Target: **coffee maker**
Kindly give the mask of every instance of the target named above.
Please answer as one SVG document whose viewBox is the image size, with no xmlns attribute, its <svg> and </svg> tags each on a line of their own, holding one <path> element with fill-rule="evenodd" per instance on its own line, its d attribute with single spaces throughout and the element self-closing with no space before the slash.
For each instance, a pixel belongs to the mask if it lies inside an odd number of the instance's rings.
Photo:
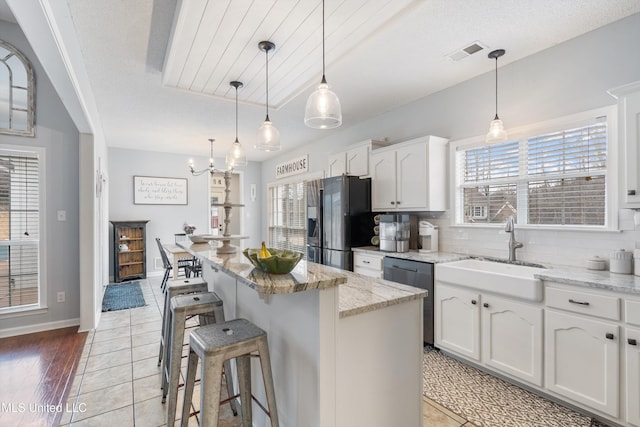
<svg viewBox="0 0 640 427">
<path fill-rule="evenodd" d="M 407 252 L 411 249 L 417 249 L 418 245 L 417 238 L 417 218 L 415 215 L 401 214 L 393 215 L 380 215 L 380 250 L 390 252 Z"/>
<path fill-rule="evenodd" d="M 438 227 L 425 220 L 419 221 L 418 236 L 418 248 L 420 253 L 438 252 Z"/>
</svg>

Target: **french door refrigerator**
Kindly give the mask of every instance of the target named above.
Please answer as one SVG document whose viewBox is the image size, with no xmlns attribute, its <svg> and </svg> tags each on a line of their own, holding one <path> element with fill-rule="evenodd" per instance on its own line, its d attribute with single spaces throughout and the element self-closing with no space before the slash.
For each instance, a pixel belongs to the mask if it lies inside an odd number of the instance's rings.
<svg viewBox="0 0 640 427">
<path fill-rule="evenodd" d="M 352 247 L 368 245 L 373 234 L 373 215 L 371 211 L 371 182 L 370 178 L 363 179 L 353 176 L 342 175 L 337 177 L 327 178 L 313 185 L 314 189 L 308 191 L 308 227 L 313 225 L 313 229 L 308 229 L 308 260 L 330 266 L 352 271 L 353 267 Z M 318 184 L 320 189 L 316 191 Z"/>
</svg>

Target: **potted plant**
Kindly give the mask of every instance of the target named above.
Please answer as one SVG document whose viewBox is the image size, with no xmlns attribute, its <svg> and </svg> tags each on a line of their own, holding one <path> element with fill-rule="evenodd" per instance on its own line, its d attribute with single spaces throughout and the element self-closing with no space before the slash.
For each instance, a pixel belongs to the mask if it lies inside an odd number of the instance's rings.
<svg viewBox="0 0 640 427">
<path fill-rule="evenodd" d="M 194 225 L 188 224 L 185 222 L 183 225 L 183 229 L 186 235 L 192 235 L 194 232 L 196 228 Z"/>
</svg>

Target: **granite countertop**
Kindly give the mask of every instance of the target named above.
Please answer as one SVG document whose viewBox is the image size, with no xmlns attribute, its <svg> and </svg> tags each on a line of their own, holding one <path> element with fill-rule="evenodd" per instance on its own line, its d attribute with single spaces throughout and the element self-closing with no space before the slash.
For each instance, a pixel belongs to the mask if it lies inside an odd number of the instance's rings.
<svg viewBox="0 0 640 427">
<path fill-rule="evenodd" d="M 378 247 L 374 246 L 353 248 L 352 251 L 357 252 L 369 253 L 389 257 L 398 258 L 430 263 L 435 263 L 450 262 L 470 258 L 470 256 L 458 254 L 441 252 L 421 253 L 415 250 L 410 250 L 412 251 L 402 253 L 398 252 L 390 252 L 380 251 Z"/>
<path fill-rule="evenodd" d="M 597 271 L 584 268 L 560 266 L 546 266 L 550 268 L 540 269 L 540 272 L 533 276 L 544 281 L 548 281 L 591 288 L 608 290 L 621 293 L 636 294 L 640 294 L 640 277 L 629 274 L 622 274 L 612 273 L 608 271 Z"/>
<path fill-rule="evenodd" d="M 548 281 L 596 289 L 608 290 L 620 293 L 635 294 L 640 294 L 640 276 L 612 273 L 608 271 L 599 271 L 589 270 L 585 268 L 545 264 L 545 268 L 533 276 L 544 281 Z M 420 253 L 412 251 L 406 253 L 384 252 L 373 246 L 354 248 L 353 252 L 361 252 L 432 263 L 450 262 L 470 258 L 487 258 L 482 256 L 439 252 L 435 253 Z"/>
<path fill-rule="evenodd" d="M 428 294 L 427 290 L 417 288 L 381 279 L 377 279 L 347 271 L 343 271 L 347 278 L 347 282 L 339 286 L 339 317 L 342 318 L 375 310 L 389 306 L 421 298 L 425 298 Z"/>
<path fill-rule="evenodd" d="M 320 289 L 339 286 L 338 295 L 339 318 L 355 315 L 420 298 L 427 297 L 428 291 L 421 289 L 380 279 L 375 279 L 332 267 L 301 261 L 290 274 L 280 275 L 270 275 L 254 268 L 241 252 L 233 254 L 217 254 L 216 250 L 207 243 L 195 244 L 177 244 L 191 254 L 200 258 L 205 262 L 237 278 L 243 283 L 261 293 L 270 294 L 281 294 L 297 292 L 313 289 Z"/>
<path fill-rule="evenodd" d="M 208 264 L 234 276 L 243 283 L 261 293 L 266 294 L 282 294 L 299 292 L 314 289 L 323 289 L 337 286 L 346 282 L 346 277 L 343 271 L 314 263 L 309 263 L 303 260 L 299 262 L 290 274 L 276 275 L 271 275 L 256 268 L 248 261 L 240 251 L 233 254 L 218 254 L 216 249 L 207 243 L 190 244 L 186 243 L 178 243 L 178 245 L 193 255 L 198 257 Z"/>
</svg>

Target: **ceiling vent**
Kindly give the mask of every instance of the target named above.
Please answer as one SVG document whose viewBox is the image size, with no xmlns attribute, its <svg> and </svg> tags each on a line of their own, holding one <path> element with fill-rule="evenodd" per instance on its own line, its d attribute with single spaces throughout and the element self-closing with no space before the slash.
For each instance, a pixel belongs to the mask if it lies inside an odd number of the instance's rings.
<svg viewBox="0 0 640 427">
<path fill-rule="evenodd" d="M 447 55 L 449 59 L 456 62 L 466 58 L 469 56 L 474 54 L 480 51 L 485 49 L 484 45 L 477 41 L 475 41 L 469 45 L 453 52 Z"/>
</svg>

